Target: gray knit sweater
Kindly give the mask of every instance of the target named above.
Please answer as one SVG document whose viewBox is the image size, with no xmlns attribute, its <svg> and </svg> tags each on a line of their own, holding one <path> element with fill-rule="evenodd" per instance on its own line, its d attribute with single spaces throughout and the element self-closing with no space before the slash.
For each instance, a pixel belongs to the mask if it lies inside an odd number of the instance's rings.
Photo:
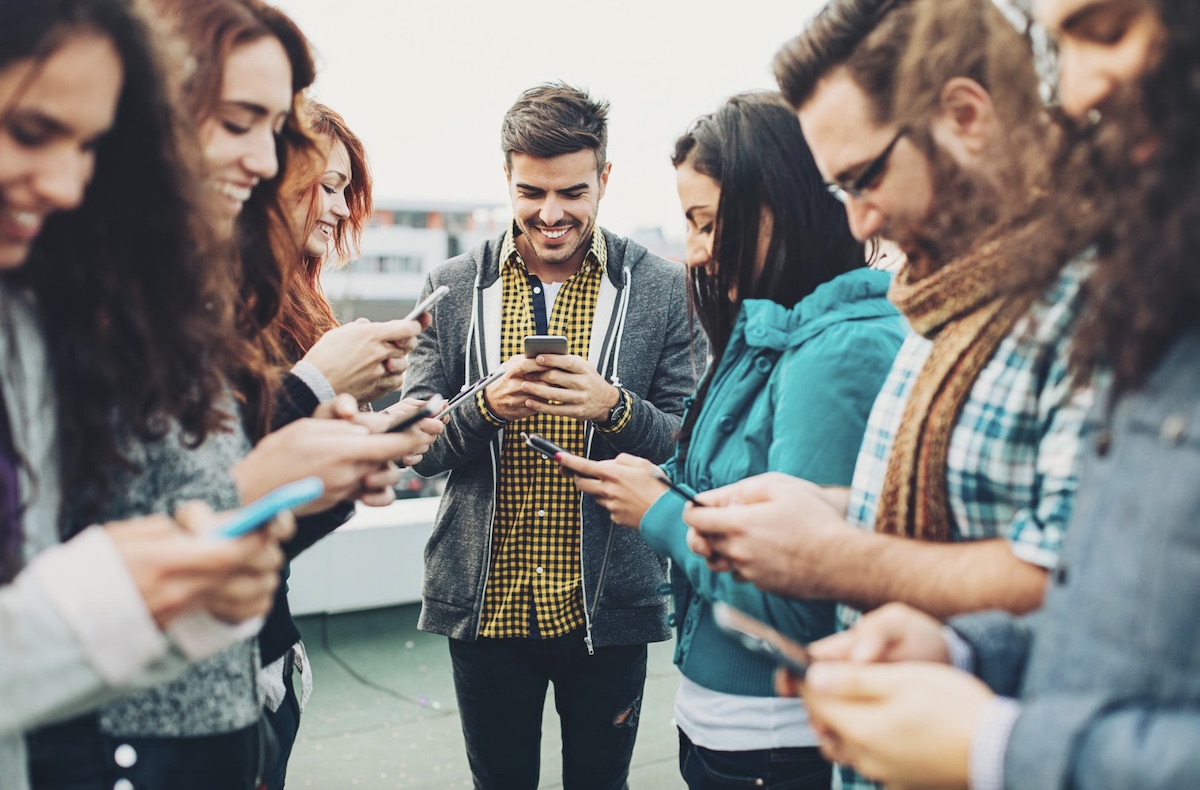
<svg viewBox="0 0 1200 790">
<path fill-rule="evenodd" d="M 190 666 L 181 676 L 172 681 L 110 703 L 100 710 L 100 728 L 109 735 L 178 737 L 217 734 L 243 728 L 257 721 L 260 709 L 256 681 L 258 659 L 255 639 L 238 644 L 210 659 Z M 127 454 L 138 470 L 119 474 L 110 489 L 112 493 L 100 520 L 115 520 L 154 513 L 169 513 L 188 500 L 202 500 L 218 511 L 238 507 L 238 496 L 229 469 L 249 452 L 251 445 L 239 426 L 232 432 L 212 433 L 200 448 L 186 448 L 178 431 L 173 431 L 160 441 L 134 446 Z"/>
</svg>

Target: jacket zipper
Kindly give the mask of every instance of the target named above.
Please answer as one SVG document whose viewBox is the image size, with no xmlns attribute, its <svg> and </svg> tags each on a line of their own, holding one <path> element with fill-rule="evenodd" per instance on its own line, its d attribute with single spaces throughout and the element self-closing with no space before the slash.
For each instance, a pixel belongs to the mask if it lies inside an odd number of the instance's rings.
<svg viewBox="0 0 1200 790">
<path fill-rule="evenodd" d="M 580 547 L 581 593 L 585 623 L 585 643 L 589 657 L 595 654 L 592 632 L 592 615 L 598 607 L 616 526 L 610 522 L 609 531 L 601 566 L 597 579 L 596 592 L 590 613 L 588 608 L 584 551 L 583 496 L 582 492 L 579 499 L 580 505 Z M 614 353 L 619 357 L 619 346 L 627 313 L 629 280 L 629 271 L 627 267 L 623 267 L 624 288 L 616 303 L 617 317 L 615 324 L 610 323 L 605 343 L 611 341 L 608 351 L 608 358 L 601 363 L 605 370 L 613 366 L 612 360 Z M 594 425 L 589 424 L 585 433 L 585 456 L 589 458 L 595 431 Z M 614 385 L 619 387 L 617 371 L 612 369 Z"/>
</svg>

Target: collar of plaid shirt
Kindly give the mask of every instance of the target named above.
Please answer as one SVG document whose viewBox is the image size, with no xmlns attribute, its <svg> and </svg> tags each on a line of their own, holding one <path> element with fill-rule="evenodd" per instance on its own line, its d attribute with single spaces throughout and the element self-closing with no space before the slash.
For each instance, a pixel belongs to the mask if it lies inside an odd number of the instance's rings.
<svg viewBox="0 0 1200 790">
<path fill-rule="evenodd" d="M 516 239 L 522 234 L 522 230 L 514 219 L 502 242 L 500 257 L 502 270 L 506 268 L 516 267 L 527 274 L 525 264 L 516 246 Z M 593 232 L 590 248 L 582 264 L 582 269 L 590 272 L 597 267 L 600 272 L 607 274 L 607 245 L 600 227 L 595 225 Z"/>
</svg>

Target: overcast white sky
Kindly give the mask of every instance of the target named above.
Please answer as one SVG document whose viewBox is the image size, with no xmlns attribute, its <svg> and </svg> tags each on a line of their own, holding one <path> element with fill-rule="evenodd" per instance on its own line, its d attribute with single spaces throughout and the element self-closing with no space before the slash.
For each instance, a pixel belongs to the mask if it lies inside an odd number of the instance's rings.
<svg viewBox="0 0 1200 790">
<path fill-rule="evenodd" d="M 822 4 L 820 0 L 733 0 L 683 3 L 664 0 L 610 0 L 606 3 L 566 0 L 545 4 L 465 0 L 458 2 L 387 0 L 274 0 L 308 35 L 318 56 L 317 98 L 339 111 L 366 143 L 376 179 L 376 198 L 462 200 L 508 204 L 498 140 L 502 115 L 522 90 L 542 81 L 560 79 L 583 86 L 611 102 L 609 156 L 614 165 L 608 191 L 600 209 L 600 223 L 622 234 L 640 227 L 661 227 L 669 237 L 680 238 L 683 228 L 669 158 L 674 140 L 694 117 L 713 110 L 724 97 L 746 89 L 775 88 L 769 65 L 775 52 Z"/>
</svg>

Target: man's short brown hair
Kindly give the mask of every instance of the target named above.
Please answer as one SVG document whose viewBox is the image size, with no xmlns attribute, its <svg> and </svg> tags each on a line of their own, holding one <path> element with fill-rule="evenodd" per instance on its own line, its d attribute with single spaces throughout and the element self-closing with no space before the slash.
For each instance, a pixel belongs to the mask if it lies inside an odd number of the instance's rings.
<svg viewBox="0 0 1200 790">
<path fill-rule="evenodd" d="M 598 172 L 606 164 L 608 102 L 591 98 L 587 91 L 559 82 L 538 85 L 523 92 L 504 117 L 501 133 L 502 145 L 506 166 L 511 167 L 512 153 L 521 153 L 540 158 L 550 158 L 587 149 L 595 153 Z"/>
<path fill-rule="evenodd" d="M 895 80 L 911 37 L 914 19 L 912 3 L 907 0 L 831 0 L 814 18 L 806 30 L 783 46 L 774 59 L 774 72 L 784 98 L 796 110 L 810 99 L 821 79 L 838 67 L 846 67 L 855 83 L 869 99 L 873 119 L 881 125 L 891 120 L 892 97 L 895 93 Z"/>
</svg>

